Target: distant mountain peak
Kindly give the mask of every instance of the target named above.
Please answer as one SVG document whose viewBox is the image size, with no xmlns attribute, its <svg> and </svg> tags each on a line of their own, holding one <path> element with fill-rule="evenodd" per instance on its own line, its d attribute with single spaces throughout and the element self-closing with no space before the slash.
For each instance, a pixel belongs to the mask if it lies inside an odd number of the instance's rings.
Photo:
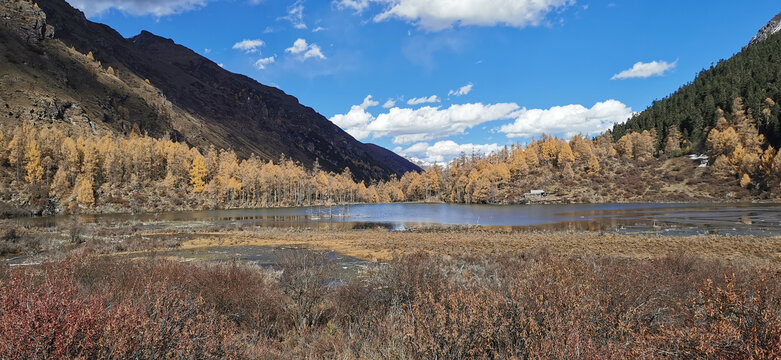
<svg viewBox="0 0 781 360">
<path fill-rule="evenodd" d="M 759 31 L 755 37 L 751 40 L 750 44 L 754 44 L 763 41 L 767 39 L 774 34 L 781 31 L 781 12 L 772 19 L 763 27 Z"/>
</svg>

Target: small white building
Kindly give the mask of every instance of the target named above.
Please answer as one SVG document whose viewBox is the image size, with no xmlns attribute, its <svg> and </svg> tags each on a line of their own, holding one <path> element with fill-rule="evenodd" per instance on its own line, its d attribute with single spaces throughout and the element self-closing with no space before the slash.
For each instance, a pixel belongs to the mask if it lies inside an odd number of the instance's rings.
<svg viewBox="0 0 781 360">
<path fill-rule="evenodd" d="M 530 192 L 523 195 L 525 197 L 543 197 L 547 195 L 546 190 L 534 189 L 530 191 Z"/>
</svg>

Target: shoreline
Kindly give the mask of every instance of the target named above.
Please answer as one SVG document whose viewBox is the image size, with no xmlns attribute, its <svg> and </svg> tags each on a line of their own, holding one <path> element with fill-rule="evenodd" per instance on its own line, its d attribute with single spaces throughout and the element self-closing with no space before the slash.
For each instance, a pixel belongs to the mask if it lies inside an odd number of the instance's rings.
<svg viewBox="0 0 781 360">
<path fill-rule="evenodd" d="M 8 216 L 4 214 L 0 216 L 0 220 L 8 220 L 38 218 L 49 218 L 79 215 L 95 216 L 110 215 L 152 215 L 174 213 L 220 211 L 251 210 L 266 210 L 344 207 L 363 205 L 388 205 L 395 204 L 406 205 L 423 204 L 434 205 L 485 206 L 498 207 L 532 205 L 608 205 L 612 204 L 621 205 L 634 205 L 641 204 L 656 205 L 663 204 L 716 205 L 739 204 L 758 204 L 781 205 L 781 199 L 725 200 L 712 200 L 704 199 L 696 201 L 624 201 L 602 202 L 574 202 L 548 201 L 505 203 L 454 203 L 442 201 L 420 201 L 377 203 L 362 202 L 328 205 L 279 206 L 263 207 L 237 207 L 217 208 L 183 209 L 143 211 L 124 210 L 114 211 L 91 211 L 91 209 L 82 209 L 77 213 L 59 212 L 45 215 L 32 213 L 25 215 Z"/>
</svg>

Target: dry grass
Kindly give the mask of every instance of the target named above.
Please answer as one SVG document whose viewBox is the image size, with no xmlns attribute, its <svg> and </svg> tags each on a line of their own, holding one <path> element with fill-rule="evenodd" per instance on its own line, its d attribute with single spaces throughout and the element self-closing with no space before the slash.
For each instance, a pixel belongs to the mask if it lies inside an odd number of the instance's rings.
<svg viewBox="0 0 781 360">
<path fill-rule="evenodd" d="M 545 248 L 552 253 L 568 256 L 593 255 L 635 259 L 658 259 L 673 253 L 684 253 L 695 254 L 706 259 L 745 262 L 757 265 L 781 266 L 781 237 L 765 237 L 718 235 L 673 236 L 653 235 L 626 235 L 611 233 L 581 232 L 501 232 L 479 231 L 441 231 L 393 232 L 382 230 L 338 231 L 270 229 L 261 228 L 250 230 L 205 234 L 182 244 L 183 249 L 205 249 L 224 246 L 272 246 L 291 245 L 330 250 L 367 260 L 386 261 L 408 254 L 422 252 L 460 258 L 482 255 L 511 255 Z"/>
</svg>

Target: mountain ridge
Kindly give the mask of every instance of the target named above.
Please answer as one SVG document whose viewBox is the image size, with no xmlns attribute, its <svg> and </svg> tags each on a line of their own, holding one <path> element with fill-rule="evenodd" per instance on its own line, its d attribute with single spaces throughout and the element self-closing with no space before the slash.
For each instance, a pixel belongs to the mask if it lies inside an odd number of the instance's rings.
<svg viewBox="0 0 781 360">
<path fill-rule="evenodd" d="M 165 136 L 205 149 L 211 146 L 235 150 L 239 156 L 246 158 L 254 154 L 265 160 L 277 160 L 283 155 L 311 168 L 316 162 L 325 170 L 339 172 L 348 167 L 357 179 L 368 182 L 421 169 L 407 160 L 358 141 L 311 108 L 303 105 L 294 97 L 277 88 L 266 86 L 246 76 L 226 71 L 210 60 L 175 42 L 145 31 L 127 40 L 107 25 L 91 22 L 82 13 L 62 0 L 41 0 L 35 4 L 25 1 L 9 1 L 5 10 L 17 16 L 24 11 L 41 13 L 39 18 L 30 23 L 29 36 L 40 38 L 39 33 L 46 35 L 36 42 L 22 41 L 15 51 L 27 54 L 27 58 L 36 57 L 35 52 L 52 53 L 58 42 L 78 53 L 89 54 L 96 60 L 98 74 L 111 67 L 112 76 L 121 81 L 115 88 L 103 89 L 111 95 L 103 97 L 100 90 L 92 97 L 68 93 L 69 73 L 60 74 L 61 81 L 51 78 L 51 84 L 43 84 L 32 77 L 29 82 L 38 84 L 36 95 L 45 95 L 48 89 L 55 89 L 74 99 L 69 101 L 84 109 L 91 127 L 107 128 L 126 133 L 135 125 L 152 136 Z M 19 24 L 5 18 L 6 29 L 12 32 Z M 20 65 L 14 68 L 21 73 L 33 71 Z M 19 62 L 27 59 L 20 55 Z"/>
</svg>

